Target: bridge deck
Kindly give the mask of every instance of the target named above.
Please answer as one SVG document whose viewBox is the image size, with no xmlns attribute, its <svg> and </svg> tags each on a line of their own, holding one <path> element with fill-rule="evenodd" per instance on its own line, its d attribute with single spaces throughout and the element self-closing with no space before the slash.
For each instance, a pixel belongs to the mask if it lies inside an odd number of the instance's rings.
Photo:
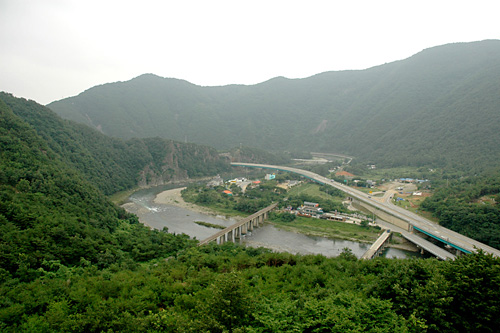
<svg viewBox="0 0 500 333">
<path fill-rule="evenodd" d="M 383 245 L 388 239 L 390 237 L 391 233 L 390 231 L 384 231 L 379 237 L 365 253 L 361 258 L 362 259 L 371 259 L 375 256 L 377 252 Z"/>
<path fill-rule="evenodd" d="M 276 207 L 278 203 L 275 203 L 271 205 L 247 217 L 242 220 L 237 222 L 234 224 L 199 242 L 198 245 L 199 246 L 206 244 L 217 239 L 217 238 L 222 236 L 239 227 L 240 227 L 256 218 L 270 211 Z"/>
<path fill-rule="evenodd" d="M 437 239 L 446 240 L 447 244 L 457 248 L 470 252 L 480 249 L 497 257 L 500 257 L 500 251 L 484 244 L 452 231 L 415 214 L 393 205 L 389 203 L 381 203 L 374 200 L 367 194 L 336 182 L 332 180 L 309 171 L 290 167 L 260 164 L 246 163 L 230 163 L 234 166 L 237 166 L 272 169 L 293 172 L 322 184 L 327 184 L 340 190 L 355 198 L 408 223 L 413 226 L 425 231 Z M 418 245 L 432 253 L 440 258 L 455 258 L 455 256 L 418 236 L 412 234 L 408 240 L 413 241 Z"/>
<path fill-rule="evenodd" d="M 439 258 L 443 260 L 450 259 L 455 259 L 456 256 L 449 252 L 430 242 L 416 235 L 405 231 L 401 233 L 403 237 L 420 247 Z"/>
</svg>

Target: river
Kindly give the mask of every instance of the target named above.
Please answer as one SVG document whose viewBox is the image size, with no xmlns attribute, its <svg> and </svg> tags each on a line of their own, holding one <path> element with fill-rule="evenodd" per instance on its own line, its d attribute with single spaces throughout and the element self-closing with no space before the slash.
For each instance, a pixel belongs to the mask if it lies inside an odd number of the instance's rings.
<svg viewBox="0 0 500 333">
<path fill-rule="evenodd" d="M 234 224 L 236 220 L 223 217 L 205 214 L 175 206 L 155 203 L 154 199 L 157 194 L 165 190 L 174 188 L 174 186 L 161 186 L 138 191 L 130 196 L 130 204 L 126 205 L 128 211 L 137 215 L 142 223 L 160 230 L 167 226 L 169 232 L 178 234 L 183 233 L 200 241 L 220 230 L 199 225 L 194 222 L 198 221 L 227 226 Z M 268 223 L 262 227 L 256 228 L 253 232 L 242 238 L 241 242 L 248 246 L 269 248 L 276 251 L 297 254 L 320 254 L 330 257 L 338 256 L 345 248 L 349 248 L 356 257 L 360 257 L 369 249 L 370 244 L 338 239 L 331 239 L 320 237 L 314 237 L 281 230 Z M 389 258 L 398 258 L 419 257 L 417 253 L 387 247 L 382 255 Z"/>
</svg>

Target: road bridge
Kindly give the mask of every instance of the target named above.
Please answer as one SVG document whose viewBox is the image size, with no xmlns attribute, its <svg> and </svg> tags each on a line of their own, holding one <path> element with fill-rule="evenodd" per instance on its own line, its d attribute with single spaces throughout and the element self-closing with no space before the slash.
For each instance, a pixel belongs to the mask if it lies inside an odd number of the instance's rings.
<svg viewBox="0 0 500 333">
<path fill-rule="evenodd" d="M 361 258 L 362 259 L 371 259 L 378 256 L 383 250 L 386 243 L 390 238 L 391 234 L 390 230 L 385 231 L 384 229 L 384 231 L 379 237 L 372 245 L 364 254 Z"/>
<path fill-rule="evenodd" d="M 443 260 L 450 259 L 455 259 L 456 255 L 453 254 L 438 246 L 415 234 L 406 231 L 402 231 L 401 234 L 404 238 L 413 243 L 418 247 L 425 250 L 430 253 L 431 253 L 438 258 Z"/>
<path fill-rule="evenodd" d="M 264 220 L 268 218 L 268 213 L 276 207 L 278 203 L 275 203 L 255 213 L 232 225 L 205 239 L 199 242 L 198 245 L 199 246 L 206 244 L 212 241 L 216 241 L 218 245 L 230 241 L 235 242 L 235 240 L 241 238 L 241 236 L 252 230 L 257 227 L 263 224 Z"/>
<path fill-rule="evenodd" d="M 421 247 L 439 258 L 447 256 L 437 249 L 445 250 L 425 240 L 414 233 L 416 231 L 428 235 L 454 249 L 457 254 L 474 252 L 478 249 L 482 249 L 484 252 L 492 254 L 497 257 L 500 257 L 500 251 L 480 242 L 474 240 L 465 236 L 434 223 L 418 215 L 399 207 L 393 205 L 389 202 L 381 202 L 374 200 L 367 194 L 322 176 L 309 171 L 291 167 L 249 163 L 230 163 L 234 166 L 261 168 L 295 173 L 321 184 L 327 184 L 344 192 L 349 196 L 397 218 L 398 219 L 408 224 L 408 233 L 415 236 L 409 236 L 414 242 L 418 241 Z"/>
</svg>

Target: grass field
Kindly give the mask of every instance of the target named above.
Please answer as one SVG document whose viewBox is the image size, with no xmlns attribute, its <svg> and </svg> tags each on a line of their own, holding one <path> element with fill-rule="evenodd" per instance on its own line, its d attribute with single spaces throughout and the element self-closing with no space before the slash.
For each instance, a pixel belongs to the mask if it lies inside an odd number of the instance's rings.
<svg viewBox="0 0 500 333">
<path fill-rule="evenodd" d="M 305 184 L 301 184 L 300 186 L 296 186 L 294 187 L 288 192 L 289 196 L 293 196 L 298 195 L 305 194 L 309 196 L 318 197 L 323 199 L 327 199 L 331 200 L 336 198 L 325 192 L 319 190 L 320 187 L 321 186 L 315 183 L 307 183 Z"/>
<path fill-rule="evenodd" d="M 399 167 L 395 168 L 385 169 L 380 169 L 366 170 L 361 177 L 376 180 L 385 179 L 403 178 L 407 177 L 414 178 L 418 178 L 422 173 L 426 171 L 421 168 L 413 167 Z"/>
<path fill-rule="evenodd" d="M 353 186 L 352 187 L 352 188 L 362 192 L 365 193 L 370 194 L 370 192 L 377 192 L 381 190 L 374 188 L 361 187 Z"/>
<path fill-rule="evenodd" d="M 110 196 L 109 197 L 110 200 L 117 205 L 121 205 L 127 202 L 129 197 L 136 191 L 140 188 L 137 187 L 132 189 L 115 193 Z"/>
<path fill-rule="evenodd" d="M 313 218 L 298 217 L 293 222 L 287 222 L 269 221 L 276 226 L 284 230 L 290 231 L 307 235 L 350 240 L 373 243 L 382 231 L 377 228 L 371 227 L 363 227 L 354 224 L 331 221 Z"/>
</svg>

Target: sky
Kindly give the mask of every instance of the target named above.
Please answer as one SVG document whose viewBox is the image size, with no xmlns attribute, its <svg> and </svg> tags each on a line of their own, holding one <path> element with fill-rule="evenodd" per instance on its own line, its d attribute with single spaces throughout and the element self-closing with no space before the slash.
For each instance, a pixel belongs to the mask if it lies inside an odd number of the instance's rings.
<svg viewBox="0 0 500 333">
<path fill-rule="evenodd" d="M 104 0 L 0 0 L 0 90 L 45 104 L 78 94 L 94 86 L 111 82 L 126 81 L 145 73 L 152 73 L 159 76 L 182 79 L 201 86 L 212 86 L 232 84 L 256 84 L 278 76 L 290 78 L 303 78 L 327 71 L 360 70 L 407 58 L 427 48 L 450 43 L 475 41 L 500 38 L 499 1 L 426 0 L 368 1 L 364 0 L 324 1 L 266 0 L 239 1 L 199 0 L 154 1 Z"/>
</svg>

